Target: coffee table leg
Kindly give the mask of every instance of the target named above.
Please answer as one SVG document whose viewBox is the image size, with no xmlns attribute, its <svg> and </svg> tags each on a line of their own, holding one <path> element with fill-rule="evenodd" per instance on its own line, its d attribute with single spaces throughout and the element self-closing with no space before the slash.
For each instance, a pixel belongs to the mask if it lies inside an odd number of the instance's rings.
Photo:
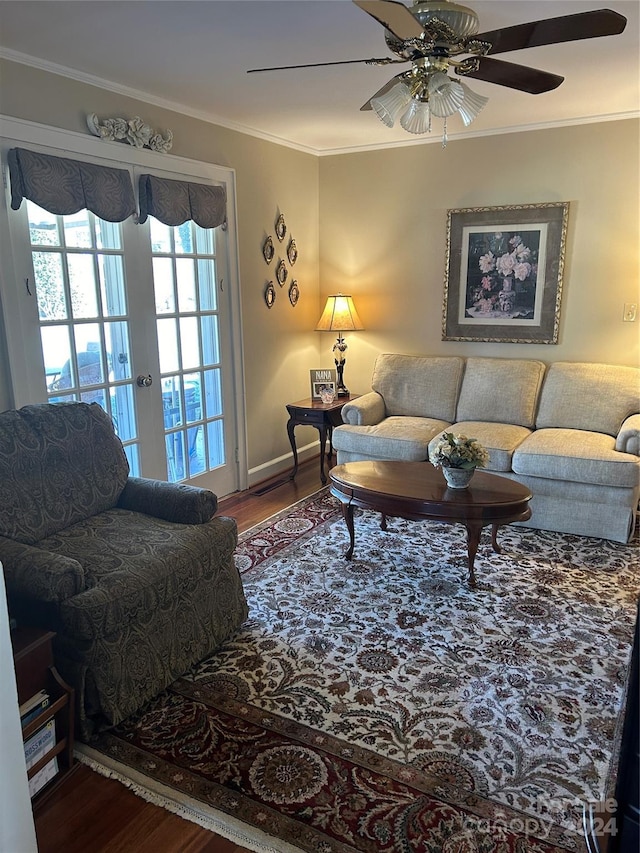
<svg viewBox="0 0 640 853">
<path fill-rule="evenodd" d="M 501 554 L 502 550 L 501 546 L 497 543 L 497 536 L 499 525 L 495 524 L 492 527 L 492 536 L 491 541 L 494 552 Z"/>
<path fill-rule="evenodd" d="M 346 560 L 351 560 L 353 556 L 355 535 L 354 522 L 354 507 L 350 504 L 342 503 L 342 513 L 349 532 L 350 540 L 350 545 L 345 555 Z"/>
<path fill-rule="evenodd" d="M 468 577 L 469 585 L 473 590 L 476 586 L 476 581 L 474 569 L 474 563 L 481 535 L 482 525 L 466 523 L 467 535 L 468 557 L 469 579 Z"/>
</svg>

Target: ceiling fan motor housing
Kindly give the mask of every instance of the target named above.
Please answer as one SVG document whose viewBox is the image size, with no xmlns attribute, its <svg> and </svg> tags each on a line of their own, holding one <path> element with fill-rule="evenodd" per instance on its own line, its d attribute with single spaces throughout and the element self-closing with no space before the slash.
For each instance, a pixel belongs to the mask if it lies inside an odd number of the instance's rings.
<svg viewBox="0 0 640 853">
<path fill-rule="evenodd" d="M 435 17 L 449 26 L 453 31 L 458 39 L 467 38 L 477 33 L 479 29 L 479 20 L 477 15 L 472 9 L 448 0 L 418 0 L 410 9 L 411 13 L 417 18 L 423 28 L 428 27 L 429 22 Z"/>
</svg>

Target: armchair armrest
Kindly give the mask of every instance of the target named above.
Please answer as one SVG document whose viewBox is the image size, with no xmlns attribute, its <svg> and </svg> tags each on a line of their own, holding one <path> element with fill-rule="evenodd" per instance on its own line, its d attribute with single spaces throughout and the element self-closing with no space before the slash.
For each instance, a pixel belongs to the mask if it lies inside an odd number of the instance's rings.
<svg viewBox="0 0 640 853">
<path fill-rule="evenodd" d="M 383 397 L 375 391 L 372 391 L 346 404 L 342 409 L 342 416 L 343 422 L 352 425 L 374 425 L 382 421 L 385 416 L 385 406 Z"/>
<path fill-rule="evenodd" d="M 71 558 L 28 545 L 0 536 L 0 561 L 3 566 L 7 590 L 10 596 L 25 597 L 48 603 L 60 602 L 72 597 L 85 589 L 85 583 L 83 567 L 79 562 Z"/>
<path fill-rule="evenodd" d="M 627 418 L 623 423 L 616 439 L 615 449 L 620 452 L 624 452 L 640 456 L 640 414 L 633 414 Z"/>
<path fill-rule="evenodd" d="M 217 497 L 212 491 L 184 484 L 172 483 L 153 479 L 129 477 L 117 503 L 119 508 L 140 512 L 175 523 L 188 524 L 201 524 L 211 520 L 217 509 Z"/>
</svg>

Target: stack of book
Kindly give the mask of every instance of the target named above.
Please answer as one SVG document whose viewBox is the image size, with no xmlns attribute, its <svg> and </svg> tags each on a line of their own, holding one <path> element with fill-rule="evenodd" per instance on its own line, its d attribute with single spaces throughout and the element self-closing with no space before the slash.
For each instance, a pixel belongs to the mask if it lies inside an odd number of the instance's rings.
<svg viewBox="0 0 640 853">
<path fill-rule="evenodd" d="M 32 767 L 56 745 L 55 718 L 51 718 L 23 743 L 27 770 Z M 23 729 L 47 710 L 50 704 L 50 697 L 44 690 L 38 692 L 20 707 L 21 724 Z M 28 780 L 31 798 L 35 796 L 49 781 L 55 777 L 58 771 L 57 757 L 55 756 Z"/>
</svg>

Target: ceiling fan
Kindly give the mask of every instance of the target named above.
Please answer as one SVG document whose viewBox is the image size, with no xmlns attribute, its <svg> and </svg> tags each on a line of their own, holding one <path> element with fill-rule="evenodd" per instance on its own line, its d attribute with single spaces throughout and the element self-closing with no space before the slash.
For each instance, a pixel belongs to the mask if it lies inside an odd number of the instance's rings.
<svg viewBox="0 0 640 853">
<path fill-rule="evenodd" d="M 551 91 L 563 83 L 564 77 L 541 70 L 492 58 L 496 54 L 545 45 L 619 34 L 623 32 L 627 19 L 615 11 L 603 9 L 547 19 L 480 33 L 478 16 L 472 9 L 449 0 L 415 0 L 411 8 L 396 0 L 352 0 L 355 4 L 385 27 L 386 45 L 396 57 L 373 58 L 251 69 L 248 73 L 359 63 L 379 66 L 411 62 L 411 67 L 394 77 L 362 106 L 360 110 L 373 110 L 385 125 L 392 127 L 397 117 L 406 132 L 417 134 L 430 132 L 432 115 L 445 120 L 443 144 L 446 144 L 446 117 L 459 113 L 466 127 L 474 120 L 489 99 L 474 92 L 463 82 L 447 76 L 452 71 L 459 77 L 476 79 L 533 94 Z"/>
</svg>

